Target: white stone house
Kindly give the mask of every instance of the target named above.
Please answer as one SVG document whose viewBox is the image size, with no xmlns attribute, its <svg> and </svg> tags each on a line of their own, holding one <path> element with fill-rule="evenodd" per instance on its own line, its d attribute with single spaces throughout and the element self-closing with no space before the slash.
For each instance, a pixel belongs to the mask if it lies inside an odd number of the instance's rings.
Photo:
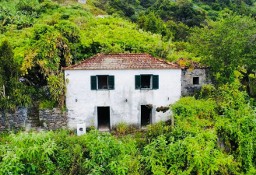
<svg viewBox="0 0 256 175">
<path fill-rule="evenodd" d="M 160 110 L 163 109 L 168 109 L 169 105 L 179 100 L 181 93 L 181 70 L 177 64 L 167 62 L 163 60 L 155 58 L 147 54 L 99 54 L 77 64 L 64 69 L 66 84 L 66 102 L 68 121 L 68 128 L 75 129 L 78 123 L 86 123 L 86 126 L 94 126 L 99 129 L 110 129 L 119 123 L 124 122 L 128 124 L 136 125 L 140 127 L 155 122 L 168 120 L 171 114 L 171 110 Z"/>
</svg>

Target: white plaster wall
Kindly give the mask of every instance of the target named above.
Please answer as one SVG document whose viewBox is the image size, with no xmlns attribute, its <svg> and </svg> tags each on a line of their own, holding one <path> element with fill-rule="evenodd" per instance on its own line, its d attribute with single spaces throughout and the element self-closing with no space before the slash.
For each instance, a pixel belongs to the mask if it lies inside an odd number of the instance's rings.
<svg viewBox="0 0 256 175">
<path fill-rule="evenodd" d="M 154 123 L 161 120 L 166 120 L 170 117 L 171 113 L 170 111 L 164 112 L 156 112 L 156 107 L 165 106 L 173 103 L 179 99 L 181 95 L 181 69 L 165 69 L 161 70 L 65 70 L 65 77 L 67 86 L 66 99 L 66 104 L 68 112 L 68 128 L 76 128 L 76 124 L 86 122 L 87 127 L 92 126 L 98 127 L 97 124 L 97 106 L 110 106 L 110 123 L 111 127 L 121 122 L 124 122 L 128 124 L 133 124 L 140 125 L 140 109 L 142 105 L 153 104 L 152 121 Z M 159 89 L 155 90 L 135 90 L 135 75 L 139 75 L 141 74 L 150 74 L 159 75 Z M 90 77 L 94 75 L 115 75 L 115 90 L 91 90 Z"/>
</svg>

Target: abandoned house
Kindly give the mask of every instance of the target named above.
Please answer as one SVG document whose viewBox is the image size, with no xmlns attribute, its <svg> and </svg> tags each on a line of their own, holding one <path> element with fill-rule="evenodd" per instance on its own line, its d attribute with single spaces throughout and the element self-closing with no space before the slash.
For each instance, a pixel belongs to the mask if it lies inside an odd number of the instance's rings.
<svg viewBox="0 0 256 175">
<path fill-rule="evenodd" d="M 184 96 L 193 95 L 201 89 L 202 85 L 211 83 L 211 81 L 209 75 L 209 68 L 196 62 L 182 58 L 181 58 L 175 63 L 178 64 L 180 67 L 182 72 L 181 75 L 181 95 Z"/>
<path fill-rule="evenodd" d="M 119 123 L 124 122 L 128 124 L 136 125 L 140 127 L 163 120 L 167 120 L 170 116 L 171 112 L 168 107 L 179 99 L 181 95 L 181 69 L 176 63 L 170 63 L 160 59 L 155 58 L 147 54 L 98 54 L 75 65 L 65 68 L 66 92 L 66 103 L 68 119 L 68 128 L 76 128 L 78 123 L 86 123 L 86 126 L 94 126 L 99 129 L 110 129 Z"/>
</svg>

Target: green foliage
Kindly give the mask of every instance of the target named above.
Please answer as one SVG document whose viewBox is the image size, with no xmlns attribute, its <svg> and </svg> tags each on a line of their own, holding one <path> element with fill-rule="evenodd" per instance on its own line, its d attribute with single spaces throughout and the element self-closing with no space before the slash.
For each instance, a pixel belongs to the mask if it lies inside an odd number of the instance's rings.
<svg viewBox="0 0 256 175">
<path fill-rule="evenodd" d="M 1 174 L 10 174 L 8 173 L 17 174 L 50 174 L 56 167 L 53 162 L 52 159 L 54 152 L 57 148 L 56 142 L 52 139 L 53 135 L 52 131 L 47 133 L 43 133 L 39 134 L 33 133 L 22 133 L 17 135 L 11 134 L 8 138 L 8 144 L 1 144 L 1 151 L 0 155 L 1 159 L 0 166 L 0 170 Z"/>
<path fill-rule="evenodd" d="M 65 174 L 111 174 L 138 174 L 140 167 L 138 153 L 134 140 L 130 137 L 126 137 L 119 140 L 108 133 L 100 133 L 94 130 L 81 137 L 72 135 L 67 131 L 46 132 L 36 133 L 27 133 L 11 134 L 0 140 L 0 173 L 3 174 Z"/>
<path fill-rule="evenodd" d="M 59 106 L 64 106 L 64 102 L 65 88 L 64 76 L 63 73 L 61 73 L 55 76 L 52 75 L 48 76 L 47 80 L 48 82 L 49 89 L 51 96 L 51 97 L 53 100 L 58 102 Z"/>
<path fill-rule="evenodd" d="M 99 134 L 93 130 L 94 133 L 89 134 L 86 138 L 87 148 L 89 155 L 89 159 L 86 160 L 84 166 L 88 169 L 87 174 L 126 174 L 130 172 L 137 172 L 139 167 L 138 157 L 135 155 L 137 154 L 136 145 L 129 137 L 124 139 L 122 142 L 119 141 L 115 138 L 107 133 Z"/>
<path fill-rule="evenodd" d="M 213 118 L 216 112 L 216 105 L 215 101 L 211 100 L 197 100 L 193 97 L 184 97 L 179 100 L 179 102 L 178 102 L 173 105 L 172 106 L 172 110 L 174 114 L 183 117 L 192 117 L 196 116 L 203 119 L 212 118 Z"/>
<path fill-rule="evenodd" d="M 128 133 L 130 128 L 129 129 L 129 125 L 123 122 L 122 123 L 118 123 L 115 127 L 116 132 L 121 135 L 127 134 Z"/>
<path fill-rule="evenodd" d="M 99 52 L 110 53 L 126 52 L 131 53 L 139 53 L 144 52 L 171 60 L 176 60 L 180 58 L 188 58 L 193 60 L 202 58 L 202 62 L 210 66 L 219 86 L 205 85 L 196 97 L 186 97 L 171 106 L 173 113 L 171 124 L 161 122 L 148 126 L 146 131 L 135 131 L 123 123 L 118 125 L 116 134 L 123 137 L 115 137 L 109 133 L 100 133 L 92 129 L 86 134 L 79 137 L 68 131 L 11 134 L 6 136 L 1 134 L 0 141 L 0 174 L 133 174 L 255 174 L 256 141 L 256 114 L 249 97 L 238 82 L 238 76 L 244 81 L 249 78 L 251 96 L 254 92 L 255 72 L 255 19 L 245 16 L 229 15 L 233 12 L 246 15 L 256 14 L 254 0 L 239 1 L 181 0 L 174 1 L 166 0 L 142 0 L 138 1 L 112 0 L 103 1 L 99 0 L 88 1 L 87 5 L 78 5 L 75 1 L 25 0 L 20 1 L 16 0 L 12 1 L 0 0 L 0 40 L 3 41 L 0 46 L 0 110 L 14 109 L 16 106 L 28 104 L 31 100 L 30 96 L 41 101 L 40 108 L 52 107 L 56 104 L 62 106 L 65 89 L 62 68 L 87 58 Z M 94 4 L 114 15 L 102 18 L 93 16 L 107 13 L 92 5 Z M 116 14 L 127 17 L 138 24 L 128 21 L 116 16 Z"/>
<path fill-rule="evenodd" d="M 242 170 L 246 172 L 251 173 L 255 171 L 255 164 L 253 160 L 255 156 L 255 144 L 253 140 L 255 139 L 255 131 L 256 127 L 255 122 L 256 115 L 254 110 L 250 104 L 250 101 L 247 94 L 239 89 L 241 89 L 240 84 L 234 83 L 229 85 L 227 84 L 220 87 L 214 92 L 214 99 L 216 100 L 218 115 L 215 116 L 215 126 L 217 134 L 219 139 L 219 143 L 222 150 L 228 153 L 233 155 L 235 159 L 241 163 Z M 212 98 L 212 95 L 209 97 Z"/>
<path fill-rule="evenodd" d="M 171 36 L 170 31 L 167 31 L 165 23 L 163 22 L 159 16 L 155 15 L 156 14 L 152 12 L 146 15 L 143 15 L 139 17 L 137 22 L 141 28 L 142 28 L 153 33 L 158 33 L 164 36 L 168 35 L 169 37 Z"/>
<path fill-rule="evenodd" d="M 256 75 L 254 74 L 250 74 L 249 77 L 249 84 L 250 92 L 249 90 L 250 94 L 251 95 L 255 97 L 256 97 Z"/>
<path fill-rule="evenodd" d="M 0 172 L 4 174 L 9 171 L 13 174 L 134 174 L 253 174 L 255 170 L 256 145 L 254 140 L 256 139 L 256 117 L 255 112 L 246 93 L 239 90 L 239 84 L 234 84 L 230 85 L 226 85 L 216 88 L 209 86 L 204 87 L 197 100 L 193 97 L 186 97 L 182 98 L 176 103 L 172 107 L 174 115 L 172 123 L 175 124 L 170 126 L 168 122 L 162 122 L 148 126 L 146 131 L 137 132 L 117 138 L 109 133 L 103 133 L 93 130 L 82 136 L 74 136 L 72 132 L 68 131 L 63 131 L 35 133 L 22 133 L 15 135 L 4 136 L 0 138 Z M 120 124 L 118 127 L 121 134 L 125 133 L 127 128 L 126 124 Z"/>
<path fill-rule="evenodd" d="M 170 126 L 163 122 L 157 122 L 159 123 L 152 124 L 147 126 L 147 128 L 146 135 L 145 135 L 148 142 L 152 142 L 151 141 L 159 136 L 167 134 L 169 132 L 171 132 L 171 126 Z"/>
<path fill-rule="evenodd" d="M 198 134 L 194 137 L 189 136 L 182 140 L 176 140 L 176 142 L 174 137 L 167 138 L 164 136 L 160 136 L 144 148 L 143 157 L 143 161 L 145 161 L 145 168 L 150 172 L 154 174 L 219 174 L 226 174 L 235 173 L 234 169 L 235 165 L 232 156 L 227 156 L 220 151 L 216 149 L 215 145 L 216 139 L 214 133 L 208 132 Z"/>
<path fill-rule="evenodd" d="M 190 30 L 190 28 L 186 25 L 180 22 L 178 22 L 178 23 L 172 20 L 168 20 L 166 23 L 166 27 L 169 31 L 173 33 L 173 36 L 172 36 L 175 41 L 186 41 L 188 36 L 189 36 Z"/>
<path fill-rule="evenodd" d="M 125 52 L 138 53 L 142 53 L 146 52 L 156 56 L 157 55 L 162 57 L 166 57 L 172 50 L 172 46 L 171 43 L 168 43 L 161 40 L 161 36 L 156 34 L 152 35 L 151 33 L 145 32 L 141 30 L 137 30 L 137 26 L 127 21 L 125 21 L 120 18 L 107 17 L 102 19 L 93 19 L 88 23 L 88 27 L 86 31 L 82 34 L 83 36 L 83 43 L 87 46 L 91 47 L 96 45 L 96 52 L 115 53 Z"/>
<path fill-rule="evenodd" d="M 39 104 L 39 109 L 52 109 L 57 105 L 55 103 L 57 102 L 49 100 L 43 100 L 45 101 L 41 101 Z"/>
<path fill-rule="evenodd" d="M 210 66 L 213 74 L 218 83 L 223 83 L 232 82 L 235 80 L 235 76 L 234 71 L 241 67 L 245 67 L 249 72 L 255 68 L 254 53 L 255 55 L 255 46 L 256 46 L 254 37 L 255 31 L 255 20 L 249 17 L 229 15 L 226 18 L 216 22 L 209 21 L 207 25 L 203 28 L 197 28 L 194 32 L 190 39 L 192 43 L 193 51 L 199 54 L 203 57 L 202 61 L 206 64 Z"/>
<path fill-rule="evenodd" d="M 208 98 L 214 98 L 216 94 L 216 87 L 215 89 L 214 85 L 210 84 L 205 84 L 207 85 L 203 85 L 198 95 L 198 97 L 203 99 Z"/>
<path fill-rule="evenodd" d="M 30 104 L 30 99 L 26 92 L 26 87 L 20 82 L 19 81 L 19 77 L 20 73 L 18 69 L 18 64 L 15 62 L 14 57 L 13 51 L 8 41 L 3 41 L 0 46 L 0 98 L 0 109 L 4 111 L 5 110 L 15 109 L 16 106 L 26 106 L 29 102 Z"/>
<path fill-rule="evenodd" d="M 107 17 L 102 19 L 93 17 L 93 12 L 90 5 L 80 6 L 71 1 L 62 6 L 57 3 L 50 1 L 40 1 L 34 0 L 30 3 L 26 0 L 21 1 L 14 1 L 8 4 L 4 1 L 0 2 L 3 6 L 3 16 L 0 20 L 3 19 L 3 35 L 0 35 L 0 39 L 8 39 L 13 47 L 14 59 L 18 64 L 17 69 L 20 69 L 26 83 L 25 84 L 34 88 L 33 99 L 45 101 L 50 100 L 61 106 L 63 105 L 63 95 L 65 91 L 63 84 L 61 72 L 62 68 L 78 62 L 93 55 L 101 52 L 110 53 L 128 52 L 137 53 L 149 53 L 155 56 L 166 57 L 171 54 L 174 46 L 169 42 L 163 41 L 161 35 L 151 33 L 139 30 L 137 25 L 117 17 Z M 48 85 L 48 91 L 39 90 Z M 19 19 L 16 18 L 19 15 Z"/>
</svg>

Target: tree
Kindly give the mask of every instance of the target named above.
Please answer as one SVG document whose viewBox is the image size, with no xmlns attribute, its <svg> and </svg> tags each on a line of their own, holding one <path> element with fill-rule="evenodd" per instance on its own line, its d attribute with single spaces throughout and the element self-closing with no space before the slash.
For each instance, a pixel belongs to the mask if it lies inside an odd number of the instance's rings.
<svg viewBox="0 0 256 175">
<path fill-rule="evenodd" d="M 154 12 L 150 12 L 149 14 L 140 16 L 137 22 L 141 28 L 142 28 L 153 33 L 158 33 L 164 36 L 168 34 L 168 31 L 166 30 L 166 26 L 165 24 L 157 14 L 156 16 Z"/>
<path fill-rule="evenodd" d="M 256 30 L 256 24 L 255 20 L 249 17 L 242 16 L 228 15 L 225 19 L 221 19 L 220 21 L 213 22 L 211 21 L 206 25 L 202 28 L 195 29 L 190 39 L 192 46 L 192 50 L 200 56 L 201 56 L 203 62 L 211 67 L 214 76 L 218 83 L 224 83 L 231 82 L 235 79 L 234 72 L 235 70 L 239 70 L 241 68 L 245 68 L 248 74 L 249 73 L 255 70 L 256 63 L 255 62 L 256 40 L 255 36 Z"/>
<path fill-rule="evenodd" d="M 24 76 L 30 84 L 34 86 L 38 90 L 43 87 L 47 86 L 47 90 L 45 90 L 43 100 L 47 99 L 47 95 L 50 91 L 50 100 L 57 103 L 62 107 L 64 104 L 63 96 L 64 98 L 64 81 L 63 77 L 61 73 L 61 68 L 70 65 L 72 58 L 69 45 L 68 38 L 75 43 L 79 38 L 70 30 L 66 30 L 64 23 L 63 24 L 62 28 L 59 26 L 54 27 L 46 25 L 39 25 L 35 28 L 32 40 L 33 42 L 25 55 L 25 58 L 22 64 L 21 70 Z M 38 96 L 36 100 L 41 100 Z M 61 33 L 57 30 L 60 30 L 64 33 Z M 63 35 L 65 35 L 68 39 L 66 39 Z"/>
<path fill-rule="evenodd" d="M 30 103 L 30 99 L 28 95 L 26 94 L 29 92 L 24 85 L 20 82 L 19 81 L 19 68 L 17 63 L 16 63 L 14 59 L 14 55 L 11 47 L 8 41 L 3 41 L 0 46 L 0 110 L 3 114 L 4 120 L 6 120 L 6 114 L 9 110 L 13 110 L 18 106 L 25 106 Z"/>
</svg>

